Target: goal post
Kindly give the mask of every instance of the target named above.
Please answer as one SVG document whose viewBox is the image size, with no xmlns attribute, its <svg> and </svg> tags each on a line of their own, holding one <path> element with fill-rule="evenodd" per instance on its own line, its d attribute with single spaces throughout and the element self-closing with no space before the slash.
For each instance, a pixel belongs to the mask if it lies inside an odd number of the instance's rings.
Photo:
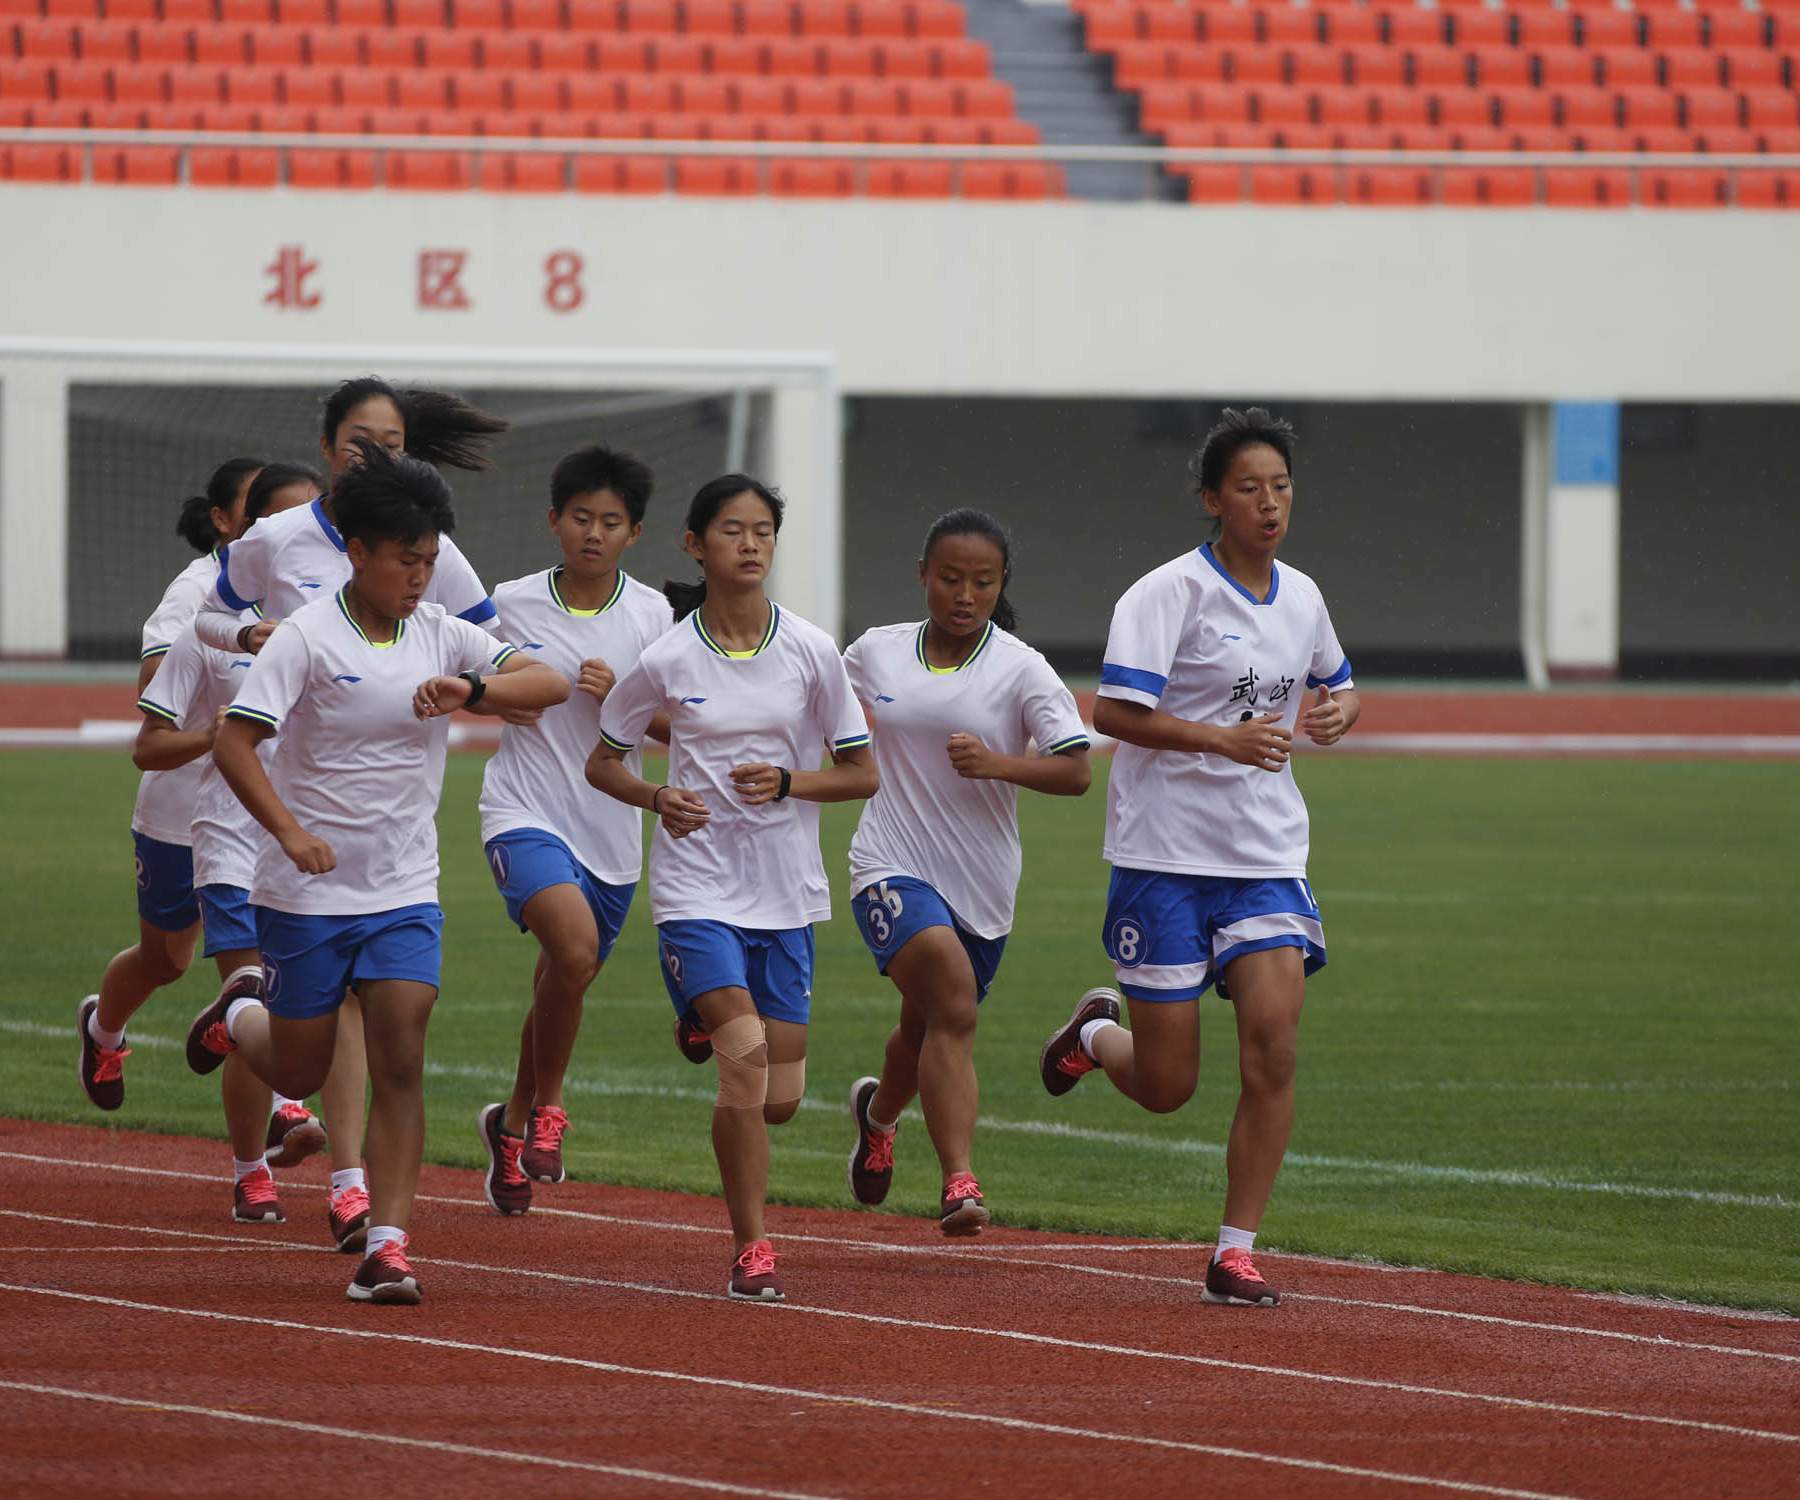
<svg viewBox="0 0 1800 1500">
<path fill-rule="evenodd" d="M 835 357 L 819 352 L 317 344 L 259 345 L 0 338 L 0 658 L 135 658 L 135 629 L 191 553 L 174 536 L 179 500 L 200 490 L 216 465 L 237 455 L 320 464 L 318 419 L 323 396 L 341 379 L 375 372 L 393 383 L 449 388 L 512 421 L 488 473 L 447 472 L 457 499 L 458 540 L 488 585 L 557 560 L 545 523 L 550 468 L 568 450 L 598 441 L 639 453 L 658 474 L 643 540 L 627 556 L 626 569 L 652 583 L 693 573 L 679 546 L 687 499 L 704 480 L 741 467 L 780 486 L 790 502 L 770 588 L 779 601 L 837 635 L 842 630 L 842 412 Z"/>
</svg>

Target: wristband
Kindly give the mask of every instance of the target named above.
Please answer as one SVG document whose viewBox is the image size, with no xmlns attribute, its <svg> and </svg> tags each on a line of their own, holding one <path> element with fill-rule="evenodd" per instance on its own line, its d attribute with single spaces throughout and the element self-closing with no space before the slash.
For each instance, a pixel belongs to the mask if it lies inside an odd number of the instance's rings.
<svg viewBox="0 0 1800 1500">
<path fill-rule="evenodd" d="M 247 624 L 240 628 L 235 638 L 238 650 L 248 652 L 249 646 L 247 638 L 249 634 L 255 627 Z"/>
<path fill-rule="evenodd" d="M 667 783 L 656 788 L 653 792 L 652 801 L 650 805 L 650 809 L 654 815 L 660 817 L 659 803 L 660 793 L 667 788 Z"/>
<path fill-rule="evenodd" d="M 788 768 L 778 768 L 779 788 L 774 799 L 777 802 L 787 799 L 790 794 L 792 775 Z"/>
<path fill-rule="evenodd" d="M 487 684 L 478 670 L 471 670 L 457 675 L 470 685 L 470 694 L 464 706 L 466 708 L 472 707 L 481 701 L 487 689 Z"/>
</svg>

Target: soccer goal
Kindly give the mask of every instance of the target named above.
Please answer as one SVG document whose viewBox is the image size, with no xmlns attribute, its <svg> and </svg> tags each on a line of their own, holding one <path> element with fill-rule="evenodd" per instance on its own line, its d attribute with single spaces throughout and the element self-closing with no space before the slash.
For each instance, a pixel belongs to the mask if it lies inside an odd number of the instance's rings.
<svg viewBox="0 0 1800 1500">
<path fill-rule="evenodd" d="M 841 411 L 835 360 L 821 353 L 478 347 L 202 344 L 0 339 L 0 656 L 134 661 L 139 627 L 168 581 L 192 556 L 173 529 L 179 507 L 225 459 L 240 455 L 319 466 L 322 398 L 340 379 L 374 373 L 396 384 L 448 388 L 512 422 L 487 473 L 448 472 L 456 497 L 458 542 L 489 585 L 549 565 L 560 555 L 545 527 L 550 471 L 562 454 L 596 442 L 631 450 L 650 463 L 658 480 L 642 540 L 626 557 L 626 570 L 652 584 L 695 574 L 679 545 L 687 502 L 699 485 L 721 473 L 744 469 L 781 486 L 791 503 L 770 589 L 784 604 L 836 634 L 842 623 Z"/>
</svg>

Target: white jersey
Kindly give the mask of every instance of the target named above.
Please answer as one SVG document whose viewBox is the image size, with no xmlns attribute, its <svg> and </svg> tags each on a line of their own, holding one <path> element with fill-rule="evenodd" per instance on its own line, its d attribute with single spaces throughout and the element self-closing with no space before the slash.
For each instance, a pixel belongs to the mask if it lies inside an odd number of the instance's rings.
<svg viewBox="0 0 1800 1500">
<path fill-rule="evenodd" d="M 578 690 L 565 703 L 548 708 L 534 726 L 505 725 L 499 750 L 487 763 L 480 802 L 482 842 L 519 828 L 548 831 L 562 840 L 586 869 L 608 884 L 637 882 L 642 872 L 642 817 L 640 811 L 596 792 L 584 778 L 585 761 L 599 740 L 600 703 Z M 495 591 L 501 638 L 575 682 L 584 660 L 599 658 L 621 679 L 635 666 L 644 649 L 672 625 L 672 610 L 662 594 L 619 571 L 617 588 L 600 610 L 571 610 L 558 591 L 558 568 L 500 584 Z M 638 773 L 642 757 L 633 751 L 626 763 Z"/>
<path fill-rule="evenodd" d="M 205 729 L 220 708 L 229 706 L 255 659 L 243 652 L 232 656 L 201 644 L 190 622 L 167 651 L 139 701 L 140 710 L 163 717 L 182 731 Z M 209 753 L 192 762 L 201 772 L 192 818 L 193 882 L 196 889 L 209 885 L 228 885 L 247 888 L 251 885 L 259 843 L 266 835 L 231 791 Z M 260 750 L 266 766 L 273 749 L 273 741 L 265 741 Z M 256 614 L 246 611 L 240 623 L 255 623 Z"/>
<path fill-rule="evenodd" d="M 1160 709 L 1186 721 L 1223 726 L 1274 712 L 1292 732 L 1307 688 L 1351 686 L 1351 672 L 1316 583 L 1303 572 L 1276 564 L 1267 597 L 1260 600 L 1227 575 L 1208 544 L 1151 572 L 1128 589 L 1114 609 L 1098 694 Z M 1109 788 L 1104 856 L 1114 866 L 1187 874 L 1247 878 L 1305 878 L 1308 853 L 1308 815 L 1290 764 L 1273 773 L 1217 756 L 1120 744 L 1114 756 Z"/>
<path fill-rule="evenodd" d="M 188 847 L 191 841 L 191 823 L 204 768 L 197 761 L 171 770 L 144 772 L 140 779 L 131 826 L 134 831 L 161 842 Z M 143 626 L 140 662 L 159 658 L 169 651 L 183 631 L 191 625 L 211 590 L 219 569 L 217 550 L 191 562 L 176 576 Z"/>
<path fill-rule="evenodd" d="M 678 841 L 657 824 L 649 880 L 653 921 L 716 920 L 751 929 L 783 930 L 830 918 L 830 895 L 818 846 L 819 805 L 797 799 L 748 806 L 731 785 L 730 769 L 743 763 L 766 763 L 794 770 L 817 768 L 827 747 L 840 752 L 869 744 L 869 729 L 833 640 L 819 628 L 772 603 L 768 631 L 756 650 L 735 655 L 718 646 L 705 631 L 698 609 L 645 649 L 636 666 L 616 684 L 601 710 L 601 736 L 620 752 L 636 747 L 656 711 L 668 712 L 671 728 L 669 783 L 699 793 L 712 814 L 704 828 Z"/>
<path fill-rule="evenodd" d="M 865 805 L 850 850 L 851 883 L 856 892 L 884 879 L 907 875 L 934 886 L 964 928 L 980 938 L 995 939 L 1010 932 L 1021 865 L 1016 786 L 1004 781 L 964 779 L 952 767 L 946 750 L 950 734 L 965 730 L 1002 755 L 1051 754 L 1088 746 L 1088 738 L 1073 697 L 1040 653 L 992 623 L 970 659 L 955 669 L 931 668 L 923 653 L 925 623 L 888 625 L 867 631 L 844 655 L 850 679 L 861 701 L 873 706 L 880 792 Z"/>
<path fill-rule="evenodd" d="M 261 840 L 250 897 L 255 905 L 297 914 L 366 915 L 436 900 L 438 864 L 435 818 L 441 791 L 450 717 L 418 720 L 411 709 L 416 686 L 431 677 L 501 665 L 515 650 L 436 605 L 422 602 L 391 643 L 373 644 L 350 616 L 338 591 L 296 612 L 275 632 L 247 674 L 229 713 L 280 732 L 268 769 L 275 790 L 301 827 L 331 845 L 337 866 L 322 876 L 300 873 L 273 838 Z"/>
<path fill-rule="evenodd" d="M 240 612 L 256 605 L 270 620 L 285 620 L 304 606 L 333 595 L 352 576 L 345 540 L 327 515 L 321 501 L 261 517 L 219 554 L 219 563 L 202 610 L 198 632 L 203 642 L 219 649 L 235 649 Z M 491 629 L 497 611 L 473 568 L 448 535 L 442 535 L 437 563 L 423 600 L 442 606 L 449 614 Z"/>
</svg>

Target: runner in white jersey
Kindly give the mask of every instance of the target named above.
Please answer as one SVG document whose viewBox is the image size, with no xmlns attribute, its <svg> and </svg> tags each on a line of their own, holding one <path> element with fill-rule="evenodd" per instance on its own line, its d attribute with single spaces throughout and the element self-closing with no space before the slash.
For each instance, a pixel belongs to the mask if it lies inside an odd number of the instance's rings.
<svg viewBox="0 0 1800 1500">
<path fill-rule="evenodd" d="M 979 1095 L 973 1052 L 978 1007 L 993 983 L 1012 920 L 1021 864 L 1016 788 L 1076 797 L 1089 787 L 1088 737 L 1072 696 L 1042 656 L 1009 632 L 1015 620 L 1004 590 L 1010 576 L 1010 545 L 1003 527 L 981 511 L 963 509 L 941 515 L 928 532 L 919 566 L 928 612 L 926 621 L 870 629 L 845 652 L 852 684 L 873 715 L 882 794 L 866 804 L 849 852 L 854 911 L 877 966 L 901 992 L 900 1020 L 887 1042 L 882 1074 L 856 1080 L 849 1099 L 858 1137 L 847 1168 L 851 1192 L 862 1204 L 880 1204 L 892 1184 L 894 1139 L 901 1112 L 917 1094 L 941 1168 L 940 1227 L 946 1235 L 977 1235 L 990 1219 L 971 1161 Z"/>
<path fill-rule="evenodd" d="M 144 716 L 133 757 L 139 766 L 160 766 L 183 760 L 201 773 L 192 816 L 193 888 L 203 919 L 204 955 L 215 960 L 225 991 L 260 972 L 260 958 L 248 894 L 260 830 L 224 782 L 207 749 L 219 721 L 252 663 L 248 654 L 227 655 L 200 643 L 190 622 L 176 638 L 138 702 Z M 285 1222 L 271 1169 L 293 1165 L 324 1146 L 324 1130 L 300 1101 L 280 1099 L 235 1057 L 221 1071 L 221 1095 L 234 1158 L 233 1218 L 244 1223 Z M 245 521 L 307 503 L 318 493 L 318 477 L 297 466 L 271 463 L 257 475 L 246 498 Z M 256 614 L 247 610 L 243 619 L 255 624 Z"/>
<path fill-rule="evenodd" d="M 623 572 L 621 557 L 638 540 L 654 481 L 649 467 L 628 454 L 590 446 L 563 457 L 551 476 L 549 528 L 562 550 L 564 563 L 496 587 L 501 636 L 523 652 L 554 667 L 575 686 L 567 702 L 545 712 L 535 725 L 507 725 L 485 772 L 479 810 L 486 857 L 510 919 L 537 939 L 539 950 L 511 1098 L 482 1107 L 476 1124 L 489 1160 L 484 1189 L 490 1205 L 503 1214 L 529 1211 L 533 1181 L 564 1181 L 562 1137 L 569 1124 L 562 1087 L 580 1026 L 583 1001 L 625 922 L 642 868 L 641 813 L 594 795 L 582 771 L 598 736 L 601 705 L 615 682 L 673 622 L 667 599 Z"/>
<path fill-rule="evenodd" d="M 248 672 L 216 741 L 215 759 L 228 784 L 270 836 L 259 848 L 252 889 L 264 973 L 243 994 L 222 996 L 197 1016 L 188 1034 L 188 1064 L 203 1073 L 237 1050 L 269 1085 L 299 1096 L 320 1085 L 330 1069 L 338 1035 L 336 1014 L 349 987 L 362 997 L 373 1087 L 367 1147 L 371 1207 L 365 1257 L 346 1293 L 354 1301 L 417 1303 L 419 1284 L 403 1252 L 423 1147 L 423 1052 L 442 963 L 436 830 L 448 713 L 486 694 L 513 708 L 543 708 L 567 698 L 567 680 L 424 599 L 439 538 L 454 523 L 449 488 L 429 465 L 370 445 L 357 469 L 340 480 L 336 499 L 354 573 L 348 585 L 283 622 Z M 266 773 L 257 746 L 280 731 Z"/>
<path fill-rule="evenodd" d="M 1130 1032 L 1119 1025 L 1121 994 L 1109 987 L 1089 991 L 1040 1054 L 1041 1076 L 1052 1095 L 1064 1093 L 1097 1064 L 1125 1095 L 1159 1114 L 1181 1107 L 1196 1086 L 1199 1058 L 1198 999 L 1214 984 L 1236 1011 L 1241 1088 L 1228 1148 L 1225 1214 L 1203 1293 L 1209 1302 L 1273 1307 L 1280 1296 L 1257 1271 L 1250 1253 L 1291 1133 L 1298 1026 L 1307 976 L 1327 961 L 1322 922 L 1306 876 L 1307 816 L 1288 761 L 1296 727 L 1321 746 L 1335 743 L 1356 723 L 1361 703 L 1318 587 L 1305 575 L 1274 560 L 1287 531 L 1292 497 L 1292 427 L 1254 408 L 1223 413 L 1192 465 L 1205 510 L 1219 522 L 1216 539 L 1144 576 L 1115 607 L 1095 713 L 1096 729 L 1119 740 L 1110 780 L 1105 853 L 1113 867 L 1103 939 L 1132 1018 Z"/>
<path fill-rule="evenodd" d="M 345 538 L 336 523 L 333 498 L 324 495 L 310 507 L 258 523 L 224 553 L 213 590 L 195 626 L 203 642 L 221 649 L 258 652 L 282 618 L 333 592 L 351 577 Z M 373 376 L 341 382 L 324 401 L 320 444 L 335 488 L 357 461 L 358 443 L 371 443 L 433 463 L 475 470 L 487 466 L 484 445 L 508 424 L 448 394 L 395 387 Z M 362 1154 L 367 1071 L 361 1035 L 360 1002 L 352 995 L 339 1013 L 340 1036 L 334 1068 L 320 1099 L 331 1133 L 332 1186 L 326 1202 L 328 1231 L 340 1251 L 360 1251 L 370 1212 Z M 477 575 L 447 536 L 426 599 L 492 631 L 495 627 L 494 607 Z M 260 624 L 244 625 L 240 610 L 254 603 L 266 617 Z"/>
<path fill-rule="evenodd" d="M 830 896 L 818 845 L 818 803 L 868 798 L 878 785 L 866 721 L 831 637 L 771 602 L 763 591 L 784 509 L 779 495 L 753 478 L 732 473 L 702 486 L 688 510 L 684 546 L 703 568 L 700 586 L 667 585 L 678 624 L 650 646 L 607 696 L 601 712 L 601 741 L 587 762 L 588 781 L 617 800 L 658 814 L 650 872 L 652 916 L 658 927 L 664 981 L 678 1017 L 694 1014 L 720 1071 L 712 1135 L 737 1250 L 728 1286 L 731 1297 L 776 1300 L 785 1295 L 764 1225 L 769 1153 L 767 1126 L 791 1120 L 803 1094 L 814 953 L 812 923 L 830 917 Z M 670 720 L 669 784 L 653 786 L 625 763 L 660 712 Z"/>
</svg>

